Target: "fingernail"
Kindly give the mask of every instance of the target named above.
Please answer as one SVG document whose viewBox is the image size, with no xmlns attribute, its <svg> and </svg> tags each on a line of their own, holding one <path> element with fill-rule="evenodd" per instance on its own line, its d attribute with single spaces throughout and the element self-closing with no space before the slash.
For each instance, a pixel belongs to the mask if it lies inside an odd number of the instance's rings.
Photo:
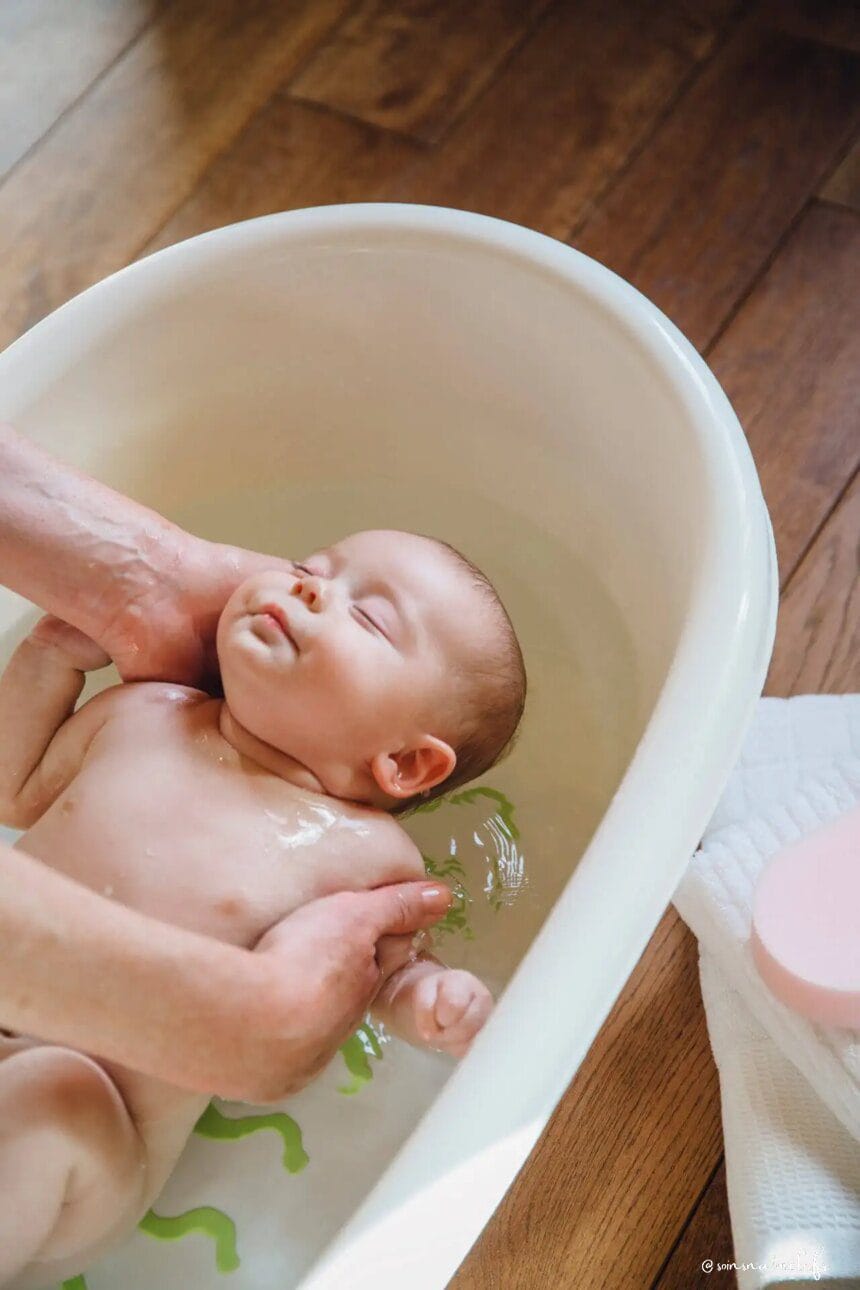
<svg viewBox="0 0 860 1290">
<path fill-rule="evenodd" d="M 450 902 L 451 894 L 448 888 L 436 885 L 423 887 L 421 894 L 421 898 L 424 903 L 428 905 L 437 905 L 444 900 L 446 904 Z"/>
</svg>

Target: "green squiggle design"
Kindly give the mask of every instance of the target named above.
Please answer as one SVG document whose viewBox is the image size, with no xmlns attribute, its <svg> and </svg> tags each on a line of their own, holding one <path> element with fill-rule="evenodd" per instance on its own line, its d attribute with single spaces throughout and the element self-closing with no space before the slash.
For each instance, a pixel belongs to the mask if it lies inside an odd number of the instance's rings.
<svg viewBox="0 0 860 1290">
<path fill-rule="evenodd" d="M 371 1054 L 378 1060 L 382 1058 L 382 1049 L 376 1034 L 370 1024 L 366 1022 L 341 1046 L 340 1051 L 352 1079 L 349 1085 L 337 1087 L 340 1093 L 350 1095 L 358 1093 L 374 1076 L 368 1058 Z"/>
<path fill-rule="evenodd" d="M 192 1232 L 199 1231 L 215 1240 L 215 1262 L 219 1272 L 232 1272 L 239 1267 L 240 1261 L 236 1248 L 236 1235 L 235 1224 L 225 1213 L 211 1206 L 201 1206 L 175 1216 L 160 1216 L 150 1209 L 139 1224 L 139 1229 L 160 1240 L 177 1240 Z"/>
<path fill-rule="evenodd" d="M 61 1286 L 61 1290 L 88 1290 L 86 1281 L 83 1273 L 64 1281 Z"/>
<path fill-rule="evenodd" d="M 262 1130 L 273 1130 L 281 1136 L 284 1146 L 282 1161 L 284 1168 L 291 1173 L 298 1173 L 308 1164 L 309 1158 L 304 1149 L 299 1124 L 286 1113 L 276 1112 L 238 1117 L 234 1118 L 223 1115 L 211 1102 L 195 1125 L 194 1132 L 202 1137 L 224 1141 L 236 1140 Z"/>
<path fill-rule="evenodd" d="M 497 813 L 513 840 L 519 840 L 519 830 L 514 821 L 514 804 L 499 790 L 493 789 L 487 786 L 480 786 L 475 788 L 464 790 L 451 796 L 450 801 L 452 805 L 466 804 L 473 802 L 479 797 L 486 797 L 496 802 L 498 809 Z"/>
<path fill-rule="evenodd" d="M 444 805 L 454 806 L 473 802 L 479 797 L 485 797 L 495 802 L 498 808 L 498 814 L 514 840 L 519 839 L 519 831 L 514 821 L 514 806 L 504 793 L 488 786 L 480 786 L 445 795 L 419 805 L 411 810 L 408 814 L 415 815 L 434 812 Z"/>
</svg>

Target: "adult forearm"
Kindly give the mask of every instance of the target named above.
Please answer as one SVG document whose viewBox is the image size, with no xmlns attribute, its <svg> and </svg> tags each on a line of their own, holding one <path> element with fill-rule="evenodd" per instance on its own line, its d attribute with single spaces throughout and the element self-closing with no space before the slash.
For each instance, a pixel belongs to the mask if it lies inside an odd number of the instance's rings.
<svg viewBox="0 0 860 1290">
<path fill-rule="evenodd" d="M 7 426 L 0 426 L 0 581 L 100 641 L 120 609 L 148 595 L 156 585 L 163 596 L 188 537 L 162 517 L 55 459 Z"/>
<path fill-rule="evenodd" d="M 250 952 L 161 923 L 104 898 L 52 870 L 25 853 L 0 844 L 0 1026 L 88 1051 L 194 1090 L 250 1096 L 254 1093 L 253 1038 L 264 1022 L 256 1014 L 265 1010 L 266 967 Z"/>
</svg>

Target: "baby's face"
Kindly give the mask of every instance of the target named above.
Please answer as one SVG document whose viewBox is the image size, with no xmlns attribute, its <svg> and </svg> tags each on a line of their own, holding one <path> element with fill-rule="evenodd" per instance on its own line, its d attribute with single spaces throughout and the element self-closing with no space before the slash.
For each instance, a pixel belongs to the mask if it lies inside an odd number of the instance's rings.
<svg viewBox="0 0 860 1290">
<path fill-rule="evenodd" d="M 224 609 L 218 628 L 217 643 L 225 696 L 231 712 L 254 735 L 316 770 L 337 771 L 368 766 L 374 756 L 412 746 L 416 734 L 446 722 L 451 667 L 473 654 L 490 627 L 481 599 L 457 565 L 431 541 L 389 529 L 356 533 L 295 565 L 295 575 L 276 570 L 255 575 L 239 586 Z"/>
</svg>

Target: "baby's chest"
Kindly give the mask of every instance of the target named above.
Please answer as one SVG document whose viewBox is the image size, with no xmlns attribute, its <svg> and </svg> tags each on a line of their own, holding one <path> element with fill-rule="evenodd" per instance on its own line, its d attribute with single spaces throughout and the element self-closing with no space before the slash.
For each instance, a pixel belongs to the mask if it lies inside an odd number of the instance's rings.
<svg viewBox="0 0 860 1290">
<path fill-rule="evenodd" d="M 373 844 L 372 836 L 321 799 L 317 803 L 266 776 L 247 775 L 206 741 L 161 740 L 139 741 L 132 749 L 111 748 L 92 758 L 28 838 L 27 848 L 91 887 L 153 916 L 238 944 L 251 944 L 274 921 L 316 897 L 336 891 L 363 889 L 400 876 Z"/>
</svg>

